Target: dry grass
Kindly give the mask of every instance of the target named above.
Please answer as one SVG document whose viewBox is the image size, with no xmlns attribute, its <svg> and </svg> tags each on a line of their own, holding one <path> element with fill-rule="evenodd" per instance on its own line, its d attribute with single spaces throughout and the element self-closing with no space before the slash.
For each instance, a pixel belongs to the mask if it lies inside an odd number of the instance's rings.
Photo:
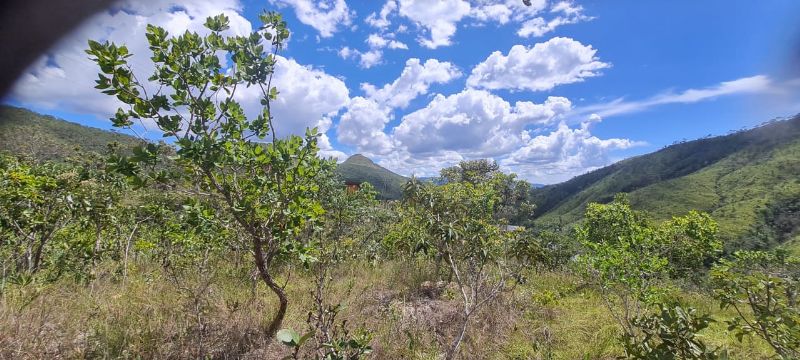
<svg viewBox="0 0 800 360">
<path fill-rule="evenodd" d="M 0 359 L 145 358 L 161 359 L 232 358 L 280 359 L 288 353 L 280 344 L 264 339 L 263 330 L 275 306 L 274 299 L 262 284 L 254 288 L 248 271 L 218 262 L 215 270 L 203 275 L 193 272 L 182 273 L 179 282 L 159 267 L 142 263 L 125 279 L 115 275 L 111 268 L 99 272 L 100 276 L 89 284 L 78 284 L 66 279 L 49 285 L 13 287 L 0 299 Z M 568 274 L 545 273 L 532 275 L 530 281 L 513 293 L 484 308 L 473 321 L 462 348 L 462 359 L 611 359 L 620 355 L 617 326 L 607 314 L 597 293 L 580 286 L 576 278 Z M 340 316 L 352 328 L 362 327 L 374 332 L 372 359 L 438 359 L 455 334 L 460 318 L 460 303 L 453 292 L 446 290 L 439 296 L 429 296 L 420 291 L 421 283 L 435 278 L 433 269 L 426 263 L 387 262 L 375 267 L 359 263 L 347 264 L 334 269 L 330 298 L 340 300 L 345 306 Z M 311 275 L 303 271 L 285 269 L 282 280 L 289 276 L 287 289 L 291 303 L 284 326 L 304 332 L 313 283 Z M 749 359 L 768 358 L 770 353 L 763 343 L 751 339 L 740 345 L 719 322 L 702 334 L 710 344 L 728 349 L 734 358 Z M 711 301 L 700 295 L 688 295 L 698 308 L 724 318 Z"/>
</svg>

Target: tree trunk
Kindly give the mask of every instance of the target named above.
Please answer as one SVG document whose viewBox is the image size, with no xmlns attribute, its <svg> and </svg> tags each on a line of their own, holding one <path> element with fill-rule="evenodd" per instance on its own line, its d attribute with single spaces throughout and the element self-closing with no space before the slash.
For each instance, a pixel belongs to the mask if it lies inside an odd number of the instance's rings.
<svg viewBox="0 0 800 360">
<path fill-rule="evenodd" d="M 38 245 L 35 250 L 31 261 L 29 265 L 29 273 L 32 274 L 38 271 L 41 259 L 42 254 L 49 235 L 42 234 Z"/>
<path fill-rule="evenodd" d="M 279 308 L 277 313 L 275 314 L 268 327 L 267 332 L 268 337 L 273 337 L 280 329 L 288 307 L 288 301 L 284 289 L 276 283 L 269 273 L 263 252 L 261 239 L 255 238 L 253 239 L 254 251 L 254 259 L 261 278 L 270 289 L 279 299 Z"/>
<path fill-rule="evenodd" d="M 93 250 L 92 259 L 93 267 L 94 269 L 97 265 L 98 257 L 101 247 L 102 232 L 102 228 L 100 224 L 98 223 L 94 225 L 96 225 L 95 234 L 95 242 Z"/>
<path fill-rule="evenodd" d="M 470 318 L 470 314 L 466 312 L 465 316 L 460 333 L 456 337 L 453 342 L 450 348 L 447 352 L 445 356 L 445 360 L 450 360 L 454 359 L 457 355 L 461 344 L 465 335 L 469 322 Z"/>
</svg>

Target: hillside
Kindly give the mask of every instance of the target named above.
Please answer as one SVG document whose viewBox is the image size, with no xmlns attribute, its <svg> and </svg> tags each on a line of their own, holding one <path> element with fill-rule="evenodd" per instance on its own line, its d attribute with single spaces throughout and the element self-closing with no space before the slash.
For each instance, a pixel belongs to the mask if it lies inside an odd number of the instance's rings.
<svg viewBox="0 0 800 360">
<path fill-rule="evenodd" d="M 124 147 L 133 147 L 139 140 L 131 136 L 88 127 L 65 121 L 51 116 L 39 114 L 26 109 L 7 106 L 0 106 L 0 152 L 29 155 L 41 160 L 48 160 L 61 159 L 75 155 L 77 147 L 86 152 L 101 153 L 105 152 L 108 143 L 117 142 Z"/>
<path fill-rule="evenodd" d="M 588 202 L 608 202 L 618 192 L 629 193 L 632 204 L 639 209 L 647 211 L 660 220 L 695 209 L 709 212 L 720 223 L 720 234 L 730 247 L 739 247 L 744 242 L 752 243 L 751 227 L 762 221 L 764 211 L 770 209 L 779 216 L 789 216 L 793 214 L 783 214 L 781 204 L 800 197 L 800 115 L 789 120 L 772 122 L 767 125 L 729 135 L 697 140 L 674 145 L 653 153 L 625 160 L 572 179 L 564 183 L 547 186 L 534 190 L 533 200 L 537 205 L 537 223 L 573 223 L 580 219 Z"/>
<path fill-rule="evenodd" d="M 353 182 L 358 183 L 367 182 L 374 186 L 379 193 L 379 197 L 383 199 L 399 199 L 402 194 L 402 187 L 408 180 L 408 179 L 376 164 L 366 157 L 360 154 L 357 154 L 350 157 L 345 161 L 337 166 L 337 171 L 345 182 Z"/>
</svg>

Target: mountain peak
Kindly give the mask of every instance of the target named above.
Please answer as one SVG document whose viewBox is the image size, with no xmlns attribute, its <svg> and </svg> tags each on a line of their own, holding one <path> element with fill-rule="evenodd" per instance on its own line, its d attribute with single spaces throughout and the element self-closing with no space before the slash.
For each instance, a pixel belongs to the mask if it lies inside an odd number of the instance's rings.
<svg viewBox="0 0 800 360">
<path fill-rule="evenodd" d="M 372 160 L 365 156 L 361 154 L 354 154 L 344 161 L 343 163 L 358 165 L 361 165 L 376 166 L 376 165 Z"/>
</svg>

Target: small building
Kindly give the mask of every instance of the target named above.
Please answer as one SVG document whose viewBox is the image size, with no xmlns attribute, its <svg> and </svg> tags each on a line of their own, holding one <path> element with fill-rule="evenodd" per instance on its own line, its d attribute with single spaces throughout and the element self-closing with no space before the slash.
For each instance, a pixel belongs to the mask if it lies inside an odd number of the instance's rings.
<svg viewBox="0 0 800 360">
<path fill-rule="evenodd" d="M 352 193 L 356 192 L 360 190 L 360 182 L 348 181 L 346 181 L 345 184 L 346 190 L 347 188 L 348 193 Z"/>
</svg>

